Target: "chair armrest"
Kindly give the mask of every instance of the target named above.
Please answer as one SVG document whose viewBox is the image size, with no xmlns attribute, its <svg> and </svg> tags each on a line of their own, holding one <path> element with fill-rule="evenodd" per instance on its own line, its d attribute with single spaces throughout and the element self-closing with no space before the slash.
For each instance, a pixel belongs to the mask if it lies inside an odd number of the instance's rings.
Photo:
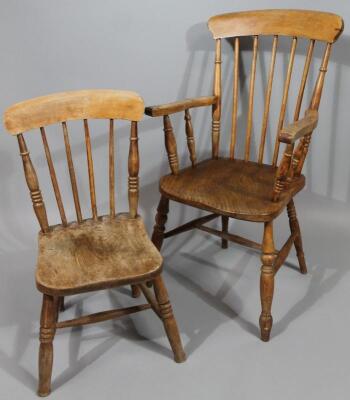
<svg viewBox="0 0 350 400">
<path fill-rule="evenodd" d="M 145 107 L 145 114 L 152 117 L 156 117 L 161 116 L 168 115 L 186 110 L 191 108 L 198 107 L 207 106 L 211 105 L 216 104 L 217 100 L 217 96 L 208 96 L 204 97 L 192 98 L 179 101 L 160 105 Z"/>
<path fill-rule="evenodd" d="M 282 128 L 279 134 L 279 141 L 284 143 L 291 144 L 295 143 L 295 141 L 304 136 L 311 133 L 317 125 L 318 121 L 318 110 L 307 110 L 305 114 L 304 118 L 301 119 L 287 126 Z"/>
</svg>

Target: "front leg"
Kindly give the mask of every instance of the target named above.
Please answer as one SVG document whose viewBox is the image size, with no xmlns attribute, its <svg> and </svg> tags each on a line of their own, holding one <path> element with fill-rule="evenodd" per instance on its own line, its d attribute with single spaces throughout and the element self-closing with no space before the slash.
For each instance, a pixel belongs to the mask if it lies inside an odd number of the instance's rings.
<svg viewBox="0 0 350 400">
<path fill-rule="evenodd" d="M 51 391 L 51 380 L 53 361 L 53 340 L 55 335 L 56 329 L 55 325 L 58 317 L 58 312 L 59 302 L 57 297 L 54 297 L 44 294 L 43 299 L 41 315 L 40 336 L 39 363 L 39 373 L 38 396 L 43 397 L 48 396 Z"/>
<path fill-rule="evenodd" d="M 269 341 L 273 320 L 271 312 L 274 288 L 274 262 L 276 257 L 273 236 L 273 222 L 271 221 L 265 223 L 264 229 L 263 246 L 263 252 L 261 258 L 262 262 L 260 284 L 260 291 L 262 311 L 261 313 L 259 322 L 261 331 L 261 339 L 264 341 Z"/>
</svg>

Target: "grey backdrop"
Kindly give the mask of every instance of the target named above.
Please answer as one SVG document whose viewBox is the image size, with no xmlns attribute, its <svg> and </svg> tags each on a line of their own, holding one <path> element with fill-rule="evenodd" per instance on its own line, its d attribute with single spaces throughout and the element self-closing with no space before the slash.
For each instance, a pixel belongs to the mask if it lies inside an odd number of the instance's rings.
<svg viewBox="0 0 350 400">
<path fill-rule="evenodd" d="M 86 1 L 2 0 L 0 4 L 1 71 L 0 78 L 0 114 L 14 102 L 57 91 L 93 88 L 130 89 L 140 93 L 148 105 L 211 93 L 214 43 L 206 27 L 206 21 L 212 15 L 224 12 L 261 8 L 315 8 L 340 14 L 345 19 L 345 30 L 332 55 L 321 108 L 321 119 L 312 143 L 311 152 L 306 168 L 307 188 L 298 198 L 297 204 L 304 234 L 305 249 L 310 273 L 305 277 L 287 267 L 278 274 L 273 312 L 275 322 L 271 342 L 265 345 L 258 340 L 257 322 L 260 309 L 258 287 L 259 255 L 233 245 L 226 251 L 220 251 L 218 240 L 199 233 L 179 236 L 164 247 L 166 278 L 189 359 L 183 366 L 173 364 L 162 328 L 149 312 L 119 322 L 62 332 L 57 335 L 52 399 L 72 399 L 77 397 L 134 399 L 140 397 L 158 399 L 222 398 L 253 399 L 343 399 L 348 398 L 350 364 L 348 294 L 348 260 L 350 208 L 348 101 L 350 74 L 349 29 L 350 5 L 345 1 L 244 1 L 119 1 Z M 2 132 L 0 136 L 0 247 L 1 251 L 0 310 L 0 399 L 35 399 L 38 320 L 41 299 L 34 285 L 37 224 L 32 210 L 15 139 Z M 151 232 L 158 197 L 158 178 L 168 171 L 160 120 L 146 117 L 140 124 L 141 186 L 140 210 Z M 104 213 L 108 208 L 106 148 L 107 128 L 101 123 L 93 123 L 92 130 L 99 210 Z M 131 302 L 125 290 L 73 298 L 68 304 L 67 317 Z M 28 141 L 52 222 L 58 218 L 39 135 L 33 133 Z M 53 127 L 48 134 L 68 216 L 74 217 L 61 133 Z M 81 125 L 72 123 L 71 138 L 85 217 L 89 212 L 86 165 Z M 224 43 L 224 97 L 222 150 L 227 154 L 232 74 L 231 47 Z M 118 188 L 123 195 L 117 198 L 119 210 L 125 209 L 126 160 L 128 141 L 128 126 L 122 122 L 118 127 Z M 210 153 L 210 109 L 194 111 L 193 120 L 199 153 L 203 157 Z M 258 134 L 268 59 L 268 41 L 264 41 L 259 59 L 254 123 Z M 280 93 L 288 56 L 289 43 L 282 40 L 275 86 Z M 168 226 L 174 226 L 199 213 L 173 204 Z M 182 162 L 189 162 L 185 148 L 182 115 L 174 118 Z M 235 222 L 230 225 L 257 240 L 261 237 L 261 226 Z M 287 236 L 287 220 L 284 215 L 278 222 L 278 244 Z M 242 65 L 248 75 L 249 52 L 243 52 Z M 239 109 L 239 125 L 245 127 L 245 109 Z M 275 132 L 276 108 L 268 127 Z M 296 74 L 300 71 L 302 58 L 297 51 Z M 247 98 L 247 79 L 241 89 L 243 99 Z M 297 261 L 292 253 L 288 266 L 294 267 Z M 320 61 L 321 49 L 316 48 L 316 61 Z M 270 156 L 272 143 L 269 138 L 267 152 Z M 316 78 L 316 64 L 310 76 Z M 273 104 L 279 105 L 278 95 Z M 292 115 L 289 107 L 287 119 Z"/>
</svg>

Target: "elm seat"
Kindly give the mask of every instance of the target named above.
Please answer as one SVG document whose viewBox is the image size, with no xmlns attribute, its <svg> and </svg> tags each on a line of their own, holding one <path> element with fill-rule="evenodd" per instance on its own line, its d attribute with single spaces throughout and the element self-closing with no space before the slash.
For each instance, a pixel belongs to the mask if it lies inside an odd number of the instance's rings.
<svg viewBox="0 0 350 400">
<path fill-rule="evenodd" d="M 184 203 L 189 202 L 199 208 L 238 219 L 253 221 L 268 221 L 280 214 L 293 196 L 304 187 L 305 179 L 303 175 L 295 178 L 290 186 L 282 194 L 277 202 L 271 201 L 271 194 L 273 189 L 277 168 L 267 165 L 248 161 L 220 158 L 222 159 L 209 159 L 197 164 L 194 168 L 190 167 L 182 170 L 176 175 L 171 174 L 160 178 L 160 190 L 162 194 L 173 200 Z"/>
<path fill-rule="evenodd" d="M 152 278 L 161 271 L 162 258 L 157 250 L 148 237 L 141 217 L 130 218 L 128 214 L 122 212 L 112 219 L 108 216 L 100 218 L 99 221 L 87 220 L 80 224 L 75 223 L 64 229 L 60 226 L 56 227 L 48 234 L 39 234 L 39 254 L 36 275 L 37 288 L 44 293 L 60 296 L 110 287 L 140 282 Z"/>
</svg>

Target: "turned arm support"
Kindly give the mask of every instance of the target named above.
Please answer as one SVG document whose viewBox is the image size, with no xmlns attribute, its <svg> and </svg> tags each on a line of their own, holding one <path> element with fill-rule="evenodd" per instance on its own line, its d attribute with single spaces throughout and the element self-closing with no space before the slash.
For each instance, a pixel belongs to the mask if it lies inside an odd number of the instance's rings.
<svg viewBox="0 0 350 400">
<path fill-rule="evenodd" d="M 145 114 L 152 117 L 156 117 L 168 115 L 187 110 L 188 109 L 197 107 L 208 106 L 216 104 L 218 97 L 216 96 L 208 96 L 204 97 L 200 97 L 187 99 L 179 101 L 160 105 L 145 107 Z"/>
<path fill-rule="evenodd" d="M 304 136 L 309 134 L 316 128 L 318 121 L 318 110 L 306 110 L 305 117 L 287 126 L 282 128 L 279 134 L 279 141 L 285 143 L 289 144 L 293 144 L 299 139 Z"/>
</svg>

